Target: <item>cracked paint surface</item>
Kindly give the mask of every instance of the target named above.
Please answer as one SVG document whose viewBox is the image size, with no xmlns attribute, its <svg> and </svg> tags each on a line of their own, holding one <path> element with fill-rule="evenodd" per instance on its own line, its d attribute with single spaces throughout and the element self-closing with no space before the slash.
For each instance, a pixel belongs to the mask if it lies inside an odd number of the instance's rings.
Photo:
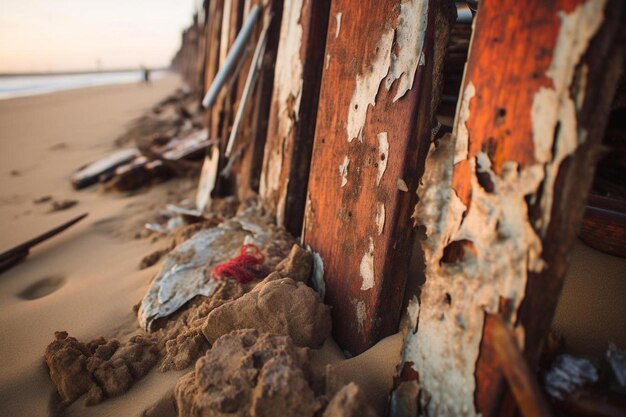
<svg viewBox="0 0 626 417">
<path fill-rule="evenodd" d="M 416 225 L 425 226 L 427 239 L 423 243 L 426 281 L 420 295 L 419 305 L 410 303 L 408 312 L 411 324 L 404 346 L 403 363 L 412 363 L 419 376 L 419 383 L 429 400 L 425 415 L 476 416 L 474 401 L 476 363 L 483 331 L 484 312 L 497 313 L 500 299 L 505 298 L 510 301 L 513 323 L 524 296 L 529 273 L 538 273 L 545 267 L 541 241 L 549 224 L 554 194 L 554 182 L 562 161 L 584 141 L 586 133 L 577 127 L 575 102 L 569 95 L 575 69 L 590 40 L 601 24 L 605 1 L 588 1 L 569 14 L 559 13 L 561 24 L 548 75 L 553 80 L 554 88 L 542 87 L 536 92 L 531 111 L 535 149 L 535 162 L 523 167 L 513 160 L 503 162 L 499 175 L 492 170 L 491 161 L 486 153 L 478 151 L 473 158 L 468 155 L 470 136 L 465 124 L 470 118 L 469 105 L 476 92 L 471 80 L 467 81 L 455 123 L 455 133 L 442 138 L 437 146 L 432 144 L 427 159 L 414 216 Z M 461 162 L 469 165 L 470 205 L 466 206 L 453 189 L 454 166 Z M 536 230 L 530 222 L 526 197 L 537 199 L 540 195 L 542 208 Z M 444 249 L 457 243 L 463 253 L 460 259 L 444 262 Z M 494 184 L 488 190 L 479 183 L 477 172 Z M 553 135 L 559 124 L 558 136 Z"/>
<path fill-rule="evenodd" d="M 412 88 L 418 65 L 424 65 L 426 59 L 423 53 L 423 46 L 426 33 L 428 17 L 428 2 L 420 0 L 409 0 L 401 3 L 397 26 L 383 32 L 380 39 L 375 48 L 376 53 L 367 65 L 368 71 L 356 75 L 356 84 L 348 110 L 347 122 L 346 126 L 347 138 L 350 143 L 356 138 L 363 142 L 362 133 L 366 119 L 368 107 L 376 105 L 375 99 L 382 82 L 389 92 L 393 85 L 397 84 L 396 94 L 391 101 L 395 102 L 402 97 Z"/>
<path fill-rule="evenodd" d="M 387 90 L 390 90 L 391 86 L 398 79 L 398 84 L 397 91 L 393 99 L 394 102 L 403 97 L 412 87 L 418 65 L 425 65 L 425 58 L 423 52 L 423 47 L 426 33 L 428 14 L 428 1 L 419 0 L 403 1 L 400 6 L 401 11 L 398 20 L 395 36 L 399 52 L 392 54 L 391 64 L 388 77 L 385 81 Z"/>
</svg>

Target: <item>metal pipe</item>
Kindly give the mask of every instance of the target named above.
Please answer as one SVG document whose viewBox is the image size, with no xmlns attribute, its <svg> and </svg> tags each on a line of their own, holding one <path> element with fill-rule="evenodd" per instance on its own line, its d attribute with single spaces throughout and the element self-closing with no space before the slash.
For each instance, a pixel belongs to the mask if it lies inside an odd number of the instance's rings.
<svg viewBox="0 0 626 417">
<path fill-rule="evenodd" d="M 230 77 L 244 49 L 252 34 L 255 25 L 261 14 L 261 7 L 255 5 L 251 10 L 247 19 L 242 27 L 229 51 L 224 63 L 216 75 L 201 104 L 207 109 L 213 106 L 221 89 Z"/>
<path fill-rule="evenodd" d="M 225 152 L 225 157 L 230 157 L 243 115 L 253 89 L 253 85 L 257 78 L 261 65 L 261 57 L 265 50 L 265 46 L 267 42 L 269 24 L 271 20 L 271 16 L 267 21 L 259 37 L 251 63 L 242 95 L 228 140 Z"/>
</svg>

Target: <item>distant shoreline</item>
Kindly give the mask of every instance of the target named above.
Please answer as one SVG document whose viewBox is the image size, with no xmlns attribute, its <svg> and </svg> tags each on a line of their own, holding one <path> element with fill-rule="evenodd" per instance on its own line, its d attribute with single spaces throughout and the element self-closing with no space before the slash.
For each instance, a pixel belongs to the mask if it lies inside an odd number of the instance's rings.
<svg viewBox="0 0 626 417">
<path fill-rule="evenodd" d="M 116 73 L 138 71 L 142 68 L 138 67 L 131 67 L 133 68 L 115 69 L 91 70 L 58 71 L 42 72 L 22 72 L 4 73 L 0 73 L 0 77 L 32 76 L 36 76 L 77 75 L 85 74 Z M 155 68 L 147 67 L 152 71 L 166 71 L 171 70 L 171 67 L 161 67 Z"/>
</svg>

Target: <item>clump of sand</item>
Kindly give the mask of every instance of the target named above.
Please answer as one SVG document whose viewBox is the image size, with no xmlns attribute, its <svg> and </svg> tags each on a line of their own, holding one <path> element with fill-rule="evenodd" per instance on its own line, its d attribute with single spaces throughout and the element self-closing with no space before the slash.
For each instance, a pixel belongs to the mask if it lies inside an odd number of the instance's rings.
<svg viewBox="0 0 626 417">
<path fill-rule="evenodd" d="M 137 335 L 133 337 L 123 346 L 115 339 L 108 340 L 102 337 L 91 341 L 85 344 L 72 337 L 65 332 L 55 332 L 56 339 L 47 347 L 44 357 L 49 369 L 51 378 L 56 387 L 59 394 L 65 403 L 71 403 L 86 393 L 85 403 L 89 405 L 96 404 L 108 397 L 113 397 L 121 394 L 129 389 L 135 381 L 143 377 L 157 363 L 159 356 L 156 340 Z"/>
</svg>

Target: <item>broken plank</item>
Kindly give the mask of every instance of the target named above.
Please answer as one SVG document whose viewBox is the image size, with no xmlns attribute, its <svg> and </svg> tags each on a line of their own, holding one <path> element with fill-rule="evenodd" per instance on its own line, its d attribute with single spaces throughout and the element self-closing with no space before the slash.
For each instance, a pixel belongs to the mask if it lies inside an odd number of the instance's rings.
<svg viewBox="0 0 626 417">
<path fill-rule="evenodd" d="M 333 329 L 335 338 L 341 347 L 355 354 L 364 351 L 383 337 L 397 331 L 408 266 L 412 232 L 410 225 L 411 208 L 415 201 L 415 191 L 423 165 L 419 160 L 428 146 L 438 94 L 438 76 L 450 27 L 454 19 L 454 2 L 412 0 L 396 4 L 371 0 L 360 2 L 343 0 L 331 3 L 326 48 L 303 231 L 303 241 L 320 255 L 323 262 L 326 291 L 325 302 L 333 306 Z"/>
</svg>

